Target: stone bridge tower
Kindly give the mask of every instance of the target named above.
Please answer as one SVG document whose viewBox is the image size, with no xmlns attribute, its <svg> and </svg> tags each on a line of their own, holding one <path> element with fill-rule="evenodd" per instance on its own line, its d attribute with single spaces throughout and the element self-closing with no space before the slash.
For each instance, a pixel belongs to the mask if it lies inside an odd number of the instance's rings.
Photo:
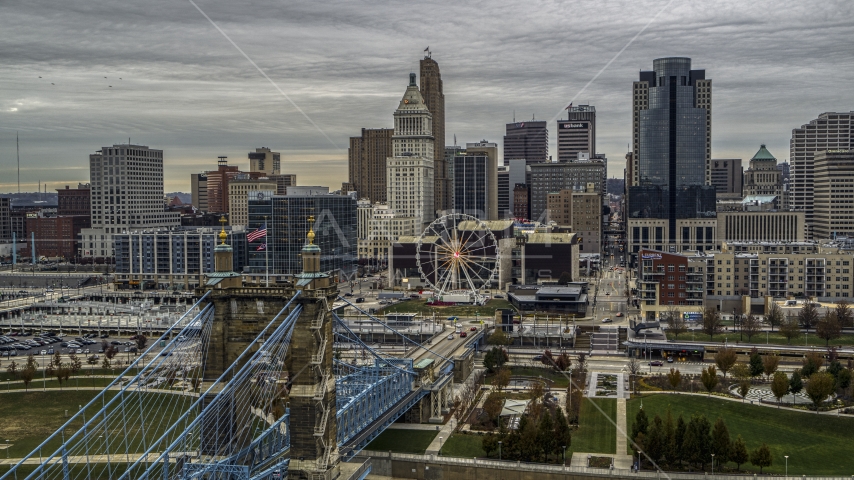
<svg viewBox="0 0 854 480">
<path fill-rule="evenodd" d="M 335 378 L 332 363 L 333 333 L 331 307 L 337 296 L 337 287 L 328 274 L 320 272 L 320 248 L 313 243 L 315 235 L 311 227 L 307 235 L 307 243 L 302 250 L 303 272 L 297 276 L 295 288 L 301 292 L 297 301 L 303 309 L 296 323 L 290 347 L 292 382 L 289 398 L 290 404 L 290 426 L 291 434 L 290 463 L 288 476 L 292 479 L 329 480 L 337 478 L 340 474 L 337 435 Z M 308 220 L 311 226 L 315 220 L 312 215 Z"/>
</svg>

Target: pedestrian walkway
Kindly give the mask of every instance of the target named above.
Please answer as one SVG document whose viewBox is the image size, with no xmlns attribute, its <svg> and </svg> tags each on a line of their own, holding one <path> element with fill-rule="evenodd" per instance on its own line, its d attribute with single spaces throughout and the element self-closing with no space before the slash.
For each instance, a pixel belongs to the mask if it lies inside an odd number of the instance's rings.
<svg viewBox="0 0 854 480">
<path fill-rule="evenodd" d="M 439 454 L 442 446 L 448 439 L 454 431 L 456 426 L 456 419 L 451 418 L 446 424 L 442 426 L 437 436 L 433 440 L 427 448 L 425 453 L 426 455 L 435 454 Z"/>
</svg>

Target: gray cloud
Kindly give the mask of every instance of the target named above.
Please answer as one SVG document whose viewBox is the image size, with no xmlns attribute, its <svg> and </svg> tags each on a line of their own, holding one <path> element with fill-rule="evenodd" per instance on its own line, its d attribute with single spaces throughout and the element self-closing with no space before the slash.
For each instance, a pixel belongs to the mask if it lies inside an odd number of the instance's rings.
<svg viewBox="0 0 854 480">
<path fill-rule="evenodd" d="M 188 190 L 189 173 L 213 167 L 219 154 L 245 166 L 247 151 L 263 145 L 283 152 L 285 169 L 300 176 L 300 183 L 336 186 L 346 179 L 346 141 L 363 127 L 387 127 L 411 71 L 417 71 L 421 51 L 429 44 L 442 70 L 446 96 L 447 142 L 456 132 L 459 143 L 484 139 L 501 142 L 505 123 L 517 118 L 550 119 L 664 6 L 668 0 L 418 2 L 390 1 L 271 1 L 231 2 L 200 0 L 196 2 L 341 148 L 335 149 L 185 0 L 122 2 L 99 0 L 3 1 L 0 11 L 0 159 L 0 192 L 15 189 L 15 130 L 22 132 L 22 186 L 31 191 L 40 180 L 51 186 L 85 180 L 88 154 L 105 145 L 131 140 L 165 150 L 168 190 Z M 630 138 L 631 82 L 659 56 L 687 55 L 714 80 L 713 157 L 749 158 L 762 142 L 781 160 L 787 158 L 790 131 L 824 111 L 854 110 L 854 94 L 849 87 L 854 68 L 850 46 L 854 37 L 854 6 L 851 2 L 741 1 L 692 2 L 677 0 L 575 101 L 595 104 L 599 113 L 599 149 L 612 160 L 611 176 L 622 174 L 619 164 Z"/>
</svg>

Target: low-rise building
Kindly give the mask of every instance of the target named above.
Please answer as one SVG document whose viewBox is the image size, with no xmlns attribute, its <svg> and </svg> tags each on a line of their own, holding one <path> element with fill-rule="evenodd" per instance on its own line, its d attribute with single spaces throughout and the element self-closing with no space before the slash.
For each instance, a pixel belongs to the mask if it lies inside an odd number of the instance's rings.
<svg viewBox="0 0 854 480">
<path fill-rule="evenodd" d="M 704 257 L 644 249 L 639 252 L 640 258 L 636 274 L 637 302 L 641 312 L 640 317 L 646 320 L 655 320 L 668 310 L 674 309 L 683 314 L 702 312 L 704 303 L 704 294 L 706 261 Z"/>
</svg>

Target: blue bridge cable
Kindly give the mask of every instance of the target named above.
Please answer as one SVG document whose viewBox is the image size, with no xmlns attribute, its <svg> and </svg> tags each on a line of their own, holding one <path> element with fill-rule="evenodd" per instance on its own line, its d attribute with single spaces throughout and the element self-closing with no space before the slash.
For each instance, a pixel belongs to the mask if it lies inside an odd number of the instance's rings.
<svg viewBox="0 0 854 480">
<path fill-rule="evenodd" d="M 11 468 L 5 475 L 0 476 L 0 480 L 7 478 L 13 474 L 17 477 L 17 469 L 26 461 L 39 453 L 42 448 L 52 440 L 63 433 L 67 427 L 81 416 L 85 410 L 95 404 L 98 400 L 103 398 L 104 394 L 134 368 L 149 353 L 154 349 L 159 342 L 165 340 L 170 333 L 192 312 L 198 307 L 201 302 L 207 298 L 210 292 L 203 296 L 192 306 L 175 322 L 167 328 L 163 335 L 125 369 L 120 376 L 115 379 L 79 411 L 69 418 L 69 420 Z M 62 454 L 63 447 L 61 447 L 47 458 L 45 462 Z M 68 441 L 63 442 L 63 446 L 73 439 L 85 429 L 81 428 L 70 437 Z M 44 467 L 40 464 L 26 479 L 30 479 Z M 112 403 L 118 395 L 109 401 Z M 186 330 L 190 324 L 180 331 Z M 149 367 L 147 365 L 142 371 Z"/>
<path fill-rule="evenodd" d="M 174 429 L 177 424 L 187 418 L 198 406 L 207 394 L 211 392 L 215 386 L 221 383 L 234 368 L 238 361 L 234 361 L 222 374 L 176 422 L 150 447 L 141 455 L 139 459 L 127 468 L 125 472 L 120 478 L 127 478 L 128 473 L 140 463 L 154 449 L 154 445 L 159 445 Z M 184 430 L 185 431 L 196 426 L 204 416 L 205 411 L 209 410 L 219 397 L 228 390 L 234 381 L 244 376 L 246 371 L 250 368 L 255 360 L 261 355 L 262 349 L 259 348 L 242 367 L 231 381 L 225 383 L 225 387 L 215 398 Z M 283 328 L 292 328 L 295 323 L 295 319 L 299 314 L 301 307 L 297 306 L 274 331 L 271 338 L 281 333 Z M 299 296 L 301 292 L 297 292 L 291 299 L 267 325 L 255 339 L 263 338 L 267 331 L 276 321 L 291 305 Z M 146 477 L 151 469 L 157 466 L 169 452 L 173 450 L 179 442 L 183 440 L 183 435 L 171 443 L 152 463 L 145 473 Z M 251 342 L 237 358 L 238 360 L 244 357 L 254 346 L 256 342 Z"/>
</svg>

